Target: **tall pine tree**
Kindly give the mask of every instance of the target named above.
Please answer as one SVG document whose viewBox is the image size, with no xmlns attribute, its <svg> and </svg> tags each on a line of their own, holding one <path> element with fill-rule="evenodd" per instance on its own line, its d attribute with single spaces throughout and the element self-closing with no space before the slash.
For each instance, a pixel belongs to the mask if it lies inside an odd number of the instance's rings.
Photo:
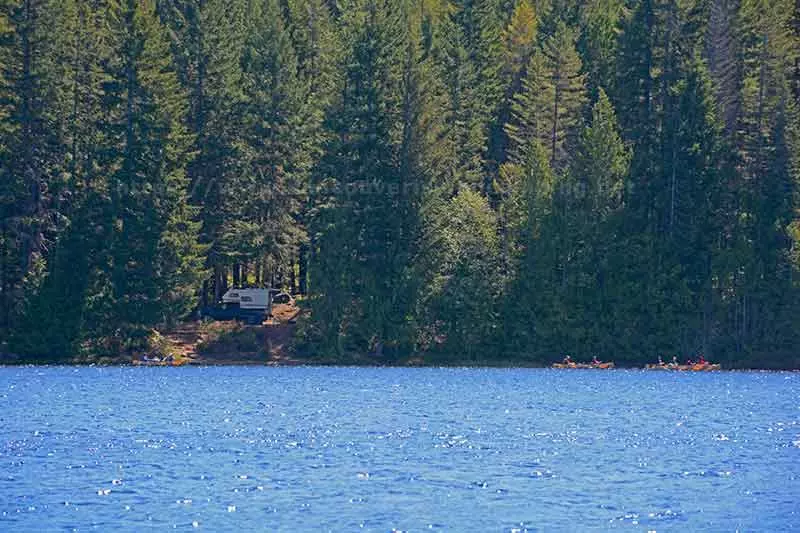
<svg viewBox="0 0 800 533">
<path fill-rule="evenodd" d="M 199 224 L 193 220 L 195 210 L 188 205 L 188 179 L 186 173 L 192 140 L 184 125 L 188 106 L 173 65 L 165 29 L 158 20 L 153 1 L 123 0 L 110 6 L 108 13 L 113 32 L 115 53 L 106 65 L 109 79 L 105 85 L 105 108 L 108 145 L 101 164 L 109 171 L 110 213 L 110 233 L 106 251 L 108 260 L 107 290 L 103 309 L 107 318 L 104 334 L 111 342 L 110 349 L 123 349 L 139 345 L 152 327 L 171 323 L 185 315 L 195 304 L 201 264 L 201 250 L 197 242 Z"/>
</svg>

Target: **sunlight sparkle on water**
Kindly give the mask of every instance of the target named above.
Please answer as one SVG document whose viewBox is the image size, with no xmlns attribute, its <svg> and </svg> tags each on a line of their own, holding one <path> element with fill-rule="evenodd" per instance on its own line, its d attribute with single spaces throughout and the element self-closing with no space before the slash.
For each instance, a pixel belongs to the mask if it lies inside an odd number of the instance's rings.
<svg viewBox="0 0 800 533">
<path fill-rule="evenodd" d="M 693 376 L 639 372 L 577 373 L 532 370 L 327 368 L 164 368 L 0 368 L 0 418 L 0 531 L 19 531 L 93 529 L 136 532 L 155 527 L 202 528 L 209 531 L 277 530 L 289 523 L 297 530 L 563 531 L 617 529 L 640 531 L 800 531 L 800 516 L 797 512 L 800 435 L 800 375 L 775 373 L 721 373 Z"/>
</svg>

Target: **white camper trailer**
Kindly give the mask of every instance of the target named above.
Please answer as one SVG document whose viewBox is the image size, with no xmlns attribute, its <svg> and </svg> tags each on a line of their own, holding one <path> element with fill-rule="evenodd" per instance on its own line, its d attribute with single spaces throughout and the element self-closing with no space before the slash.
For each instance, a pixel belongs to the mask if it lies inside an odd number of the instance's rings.
<svg viewBox="0 0 800 533">
<path fill-rule="evenodd" d="M 240 320 L 250 324 L 260 324 L 271 314 L 271 301 L 272 291 L 268 289 L 256 289 L 252 288 L 240 289 L 229 289 L 223 296 L 221 305 L 203 309 L 202 314 L 216 320 Z"/>
<path fill-rule="evenodd" d="M 249 289 L 230 289 L 223 295 L 222 300 L 223 304 L 238 304 L 241 309 L 269 309 L 270 305 L 270 289 Z"/>
</svg>

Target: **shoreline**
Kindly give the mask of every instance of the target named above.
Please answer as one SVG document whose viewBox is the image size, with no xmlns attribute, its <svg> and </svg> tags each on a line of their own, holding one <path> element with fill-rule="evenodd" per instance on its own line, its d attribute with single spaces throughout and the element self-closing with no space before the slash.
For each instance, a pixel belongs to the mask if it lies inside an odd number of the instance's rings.
<svg viewBox="0 0 800 533">
<path fill-rule="evenodd" d="M 745 372 L 800 372 L 800 357 L 787 357 L 786 366 L 748 366 L 722 362 L 720 369 L 702 368 L 667 368 L 636 359 L 624 358 L 622 364 L 609 359 L 614 368 L 593 368 L 582 362 L 583 368 L 559 368 L 561 358 L 547 362 L 525 358 L 504 357 L 480 359 L 451 356 L 438 352 L 426 352 L 387 358 L 371 353 L 350 353 L 339 356 L 316 356 L 305 346 L 298 334 L 297 323 L 302 311 L 293 304 L 279 304 L 274 309 L 274 316 L 260 325 L 244 325 L 233 322 L 186 321 L 168 330 L 152 330 L 152 341 L 147 348 L 127 351 L 122 355 L 83 355 L 61 358 L 20 356 L 9 351 L 5 343 L 0 344 L 0 367 L 126 367 L 130 366 L 163 367 L 198 366 L 267 367 L 399 368 L 522 369 L 543 369 L 599 371 L 603 370 L 648 371 L 672 373 Z M 750 363 L 761 358 L 749 357 Z"/>
<path fill-rule="evenodd" d="M 179 365 L 135 364 L 131 361 L 85 361 L 39 362 L 26 361 L 14 362 L 4 361 L 0 362 L 0 368 L 32 367 L 36 368 L 57 367 L 89 368 L 93 367 L 122 368 L 130 367 L 159 368 L 226 367 L 264 367 L 281 368 L 304 367 L 353 368 L 392 368 L 487 369 L 510 370 L 521 369 L 567 371 L 601 372 L 616 371 L 636 371 L 669 374 L 721 373 L 736 372 L 761 373 L 800 373 L 800 369 L 792 368 L 741 368 L 735 367 L 704 371 L 652 369 L 639 366 L 617 366 L 611 369 L 573 368 L 554 368 L 550 365 L 509 361 L 497 362 L 453 361 L 443 362 L 412 360 L 414 361 L 380 362 L 329 361 L 310 359 L 289 358 L 277 360 L 232 359 L 195 359 Z"/>
<path fill-rule="evenodd" d="M 300 313 L 295 305 L 280 305 L 275 307 L 275 316 L 260 326 L 244 326 L 231 323 L 189 321 L 163 333 L 153 330 L 158 341 L 148 352 L 131 352 L 116 356 L 86 355 L 56 360 L 46 358 L 24 357 L 0 350 L 0 367 L 19 367 L 23 366 L 122 367 L 132 366 L 159 367 L 225 366 L 238 367 L 285 367 L 398 368 L 463 368 L 486 369 L 539 369 L 599 371 L 604 370 L 647 371 L 673 373 L 696 373 L 741 371 L 746 372 L 800 372 L 799 359 L 791 357 L 787 367 L 749 367 L 723 363 L 721 369 L 648 368 L 652 363 L 616 363 L 613 369 L 593 368 L 553 368 L 559 361 L 544 362 L 521 358 L 478 359 L 444 355 L 435 352 L 406 355 L 393 359 L 385 359 L 370 353 L 356 353 L 339 356 L 315 356 L 305 351 L 298 352 L 296 320 Z M 145 353 L 158 357 L 159 361 L 145 361 Z M 170 363 L 162 363 L 167 356 L 171 356 Z"/>
</svg>

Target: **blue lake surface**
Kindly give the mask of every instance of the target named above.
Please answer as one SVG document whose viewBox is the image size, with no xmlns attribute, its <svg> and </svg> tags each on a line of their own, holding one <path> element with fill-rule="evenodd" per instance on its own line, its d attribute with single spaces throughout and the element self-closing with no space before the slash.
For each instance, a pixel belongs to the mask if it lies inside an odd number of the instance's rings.
<svg viewBox="0 0 800 533">
<path fill-rule="evenodd" d="M 669 373 L 630 371 L 216 367 L 212 368 L 0 368 L 0 531 L 141 531 L 166 529 L 220 531 L 658 531 L 800 531 L 800 373 Z"/>
</svg>

